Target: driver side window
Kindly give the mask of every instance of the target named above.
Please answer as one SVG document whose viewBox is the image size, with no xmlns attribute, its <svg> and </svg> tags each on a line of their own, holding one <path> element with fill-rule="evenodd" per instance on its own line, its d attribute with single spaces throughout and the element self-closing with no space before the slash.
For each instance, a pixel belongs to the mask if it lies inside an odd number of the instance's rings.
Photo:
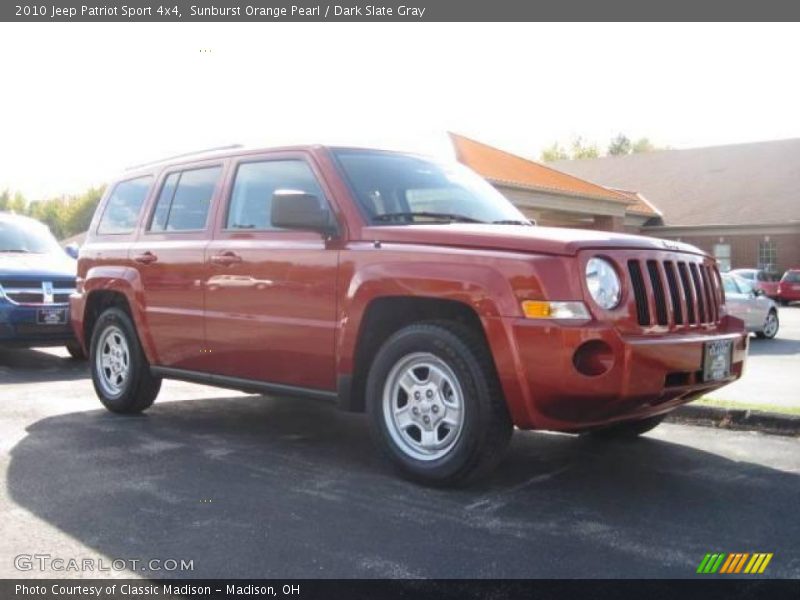
<svg viewBox="0 0 800 600">
<path fill-rule="evenodd" d="M 243 163 L 238 166 L 230 199 L 225 228 L 229 230 L 240 230 L 257 231 L 280 230 L 271 223 L 272 196 L 277 190 L 287 190 L 303 192 L 314 195 L 324 205 L 325 201 L 323 192 L 311 168 L 302 160 L 293 159 Z"/>
</svg>

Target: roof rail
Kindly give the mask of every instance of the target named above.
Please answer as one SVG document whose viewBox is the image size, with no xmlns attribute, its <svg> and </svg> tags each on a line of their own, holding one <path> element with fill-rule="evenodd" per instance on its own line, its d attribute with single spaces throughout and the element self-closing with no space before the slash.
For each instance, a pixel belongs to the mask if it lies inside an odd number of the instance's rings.
<svg viewBox="0 0 800 600">
<path fill-rule="evenodd" d="M 208 148 L 196 151 L 174 155 L 155 160 L 134 165 L 124 168 L 127 171 L 157 164 L 171 160 L 218 151 L 237 149 L 244 146 L 241 144 L 232 144 L 228 145 Z"/>
</svg>

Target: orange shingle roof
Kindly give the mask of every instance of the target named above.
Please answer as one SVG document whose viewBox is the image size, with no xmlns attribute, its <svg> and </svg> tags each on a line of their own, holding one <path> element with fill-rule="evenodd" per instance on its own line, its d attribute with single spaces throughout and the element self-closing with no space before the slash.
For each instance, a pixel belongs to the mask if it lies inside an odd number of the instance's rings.
<svg viewBox="0 0 800 600">
<path fill-rule="evenodd" d="M 648 216 L 662 216 L 662 213 L 639 192 L 628 191 L 616 188 L 610 188 L 614 191 L 623 195 L 630 199 L 632 202 L 626 209 L 627 212 Z"/>
<path fill-rule="evenodd" d="M 623 194 L 565 173 L 541 164 L 459 135 L 450 132 L 450 135 L 458 160 L 492 182 L 537 189 L 553 193 L 560 193 L 576 196 L 594 198 L 630 204 L 635 200 Z"/>
</svg>

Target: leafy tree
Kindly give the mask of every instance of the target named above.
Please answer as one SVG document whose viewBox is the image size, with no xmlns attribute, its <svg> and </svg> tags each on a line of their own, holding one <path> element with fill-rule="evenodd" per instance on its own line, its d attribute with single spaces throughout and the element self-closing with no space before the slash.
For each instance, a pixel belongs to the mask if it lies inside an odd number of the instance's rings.
<svg viewBox="0 0 800 600">
<path fill-rule="evenodd" d="M 573 160 L 586 159 L 590 159 L 599 157 L 599 150 L 596 144 L 586 142 L 582 137 L 578 136 L 573 140 L 571 148 L 571 157 Z"/>
<path fill-rule="evenodd" d="M 607 152 L 611 156 L 617 156 L 630 154 L 632 147 L 631 141 L 628 137 L 621 133 L 610 141 Z"/>
<path fill-rule="evenodd" d="M 659 149 L 646 137 L 642 137 L 635 141 L 632 146 L 631 151 L 634 153 L 642 153 L 653 152 Z"/>
<path fill-rule="evenodd" d="M 558 142 L 554 142 L 552 145 L 541 151 L 541 160 L 544 162 L 551 162 L 559 160 L 564 160 L 570 158 L 566 152 Z"/>
<path fill-rule="evenodd" d="M 96 187 L 78 195 L 56 197 L 29 203 L 19 191 L 13 195 L 7 190 L 0 193 L 0 210 L 13 212 L 30 216 L 46 224 L 57 238 L 62 239 L 86 231 L 88 228 L 95 210 L 104 191 L 104 187 Z"/>
<path fill-rule="evenodd" d="M 20 214 L 26 214 L 28 205 L 27 201 L 21 193 L 16 192 L 10 200 L 9 200 L 7 208 L 9 211 Z"/>
</svg>

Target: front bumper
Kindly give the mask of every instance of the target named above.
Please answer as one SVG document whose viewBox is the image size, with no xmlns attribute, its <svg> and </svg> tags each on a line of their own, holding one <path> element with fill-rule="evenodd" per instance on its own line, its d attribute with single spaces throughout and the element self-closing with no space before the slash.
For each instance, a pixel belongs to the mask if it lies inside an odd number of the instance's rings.
<svg viewBox="0 0 800 600">
<path fill-rule="evenodd" d="M 35 305 L 14 304 L 0 297 L 0 345 L 25 347 L 63 345 L 75 339 L 69 320 L 68 304 L 49 304 L 46 308 L 63 309 L 67 310 L 67 319 L 65 323 L 54 325 L 44 325 L 38 323 L 37 314 L 40 307 Z"/>
<path fill-rule="evenodd" d="M 741 320 L 728 316 L 712 328 L 658 335 L 622 336 L 613 326 L 594 322 L 577 327 L 554 322 L 519 318 L 503 319 L 503 328 L 510 337 L 511 348 L 506 358 L 514 363 L 497 364 L 513 420 L 518 427 L 570 431 L 580 431 L 628 420 L 636 420 L 663 413 L 733 381 L 742 376 L 748 341 Z M 723 339 L 733 340 L 730 377 L 719 381 L 703 382 L 703 355 L 705 342 Z M 605 373 L 589 376 L 579 372 L 574 361 L 575 352 L 582 344 L 594 340 L 604 342 L 610 350 L 610 365 Z"/>
</svg>

